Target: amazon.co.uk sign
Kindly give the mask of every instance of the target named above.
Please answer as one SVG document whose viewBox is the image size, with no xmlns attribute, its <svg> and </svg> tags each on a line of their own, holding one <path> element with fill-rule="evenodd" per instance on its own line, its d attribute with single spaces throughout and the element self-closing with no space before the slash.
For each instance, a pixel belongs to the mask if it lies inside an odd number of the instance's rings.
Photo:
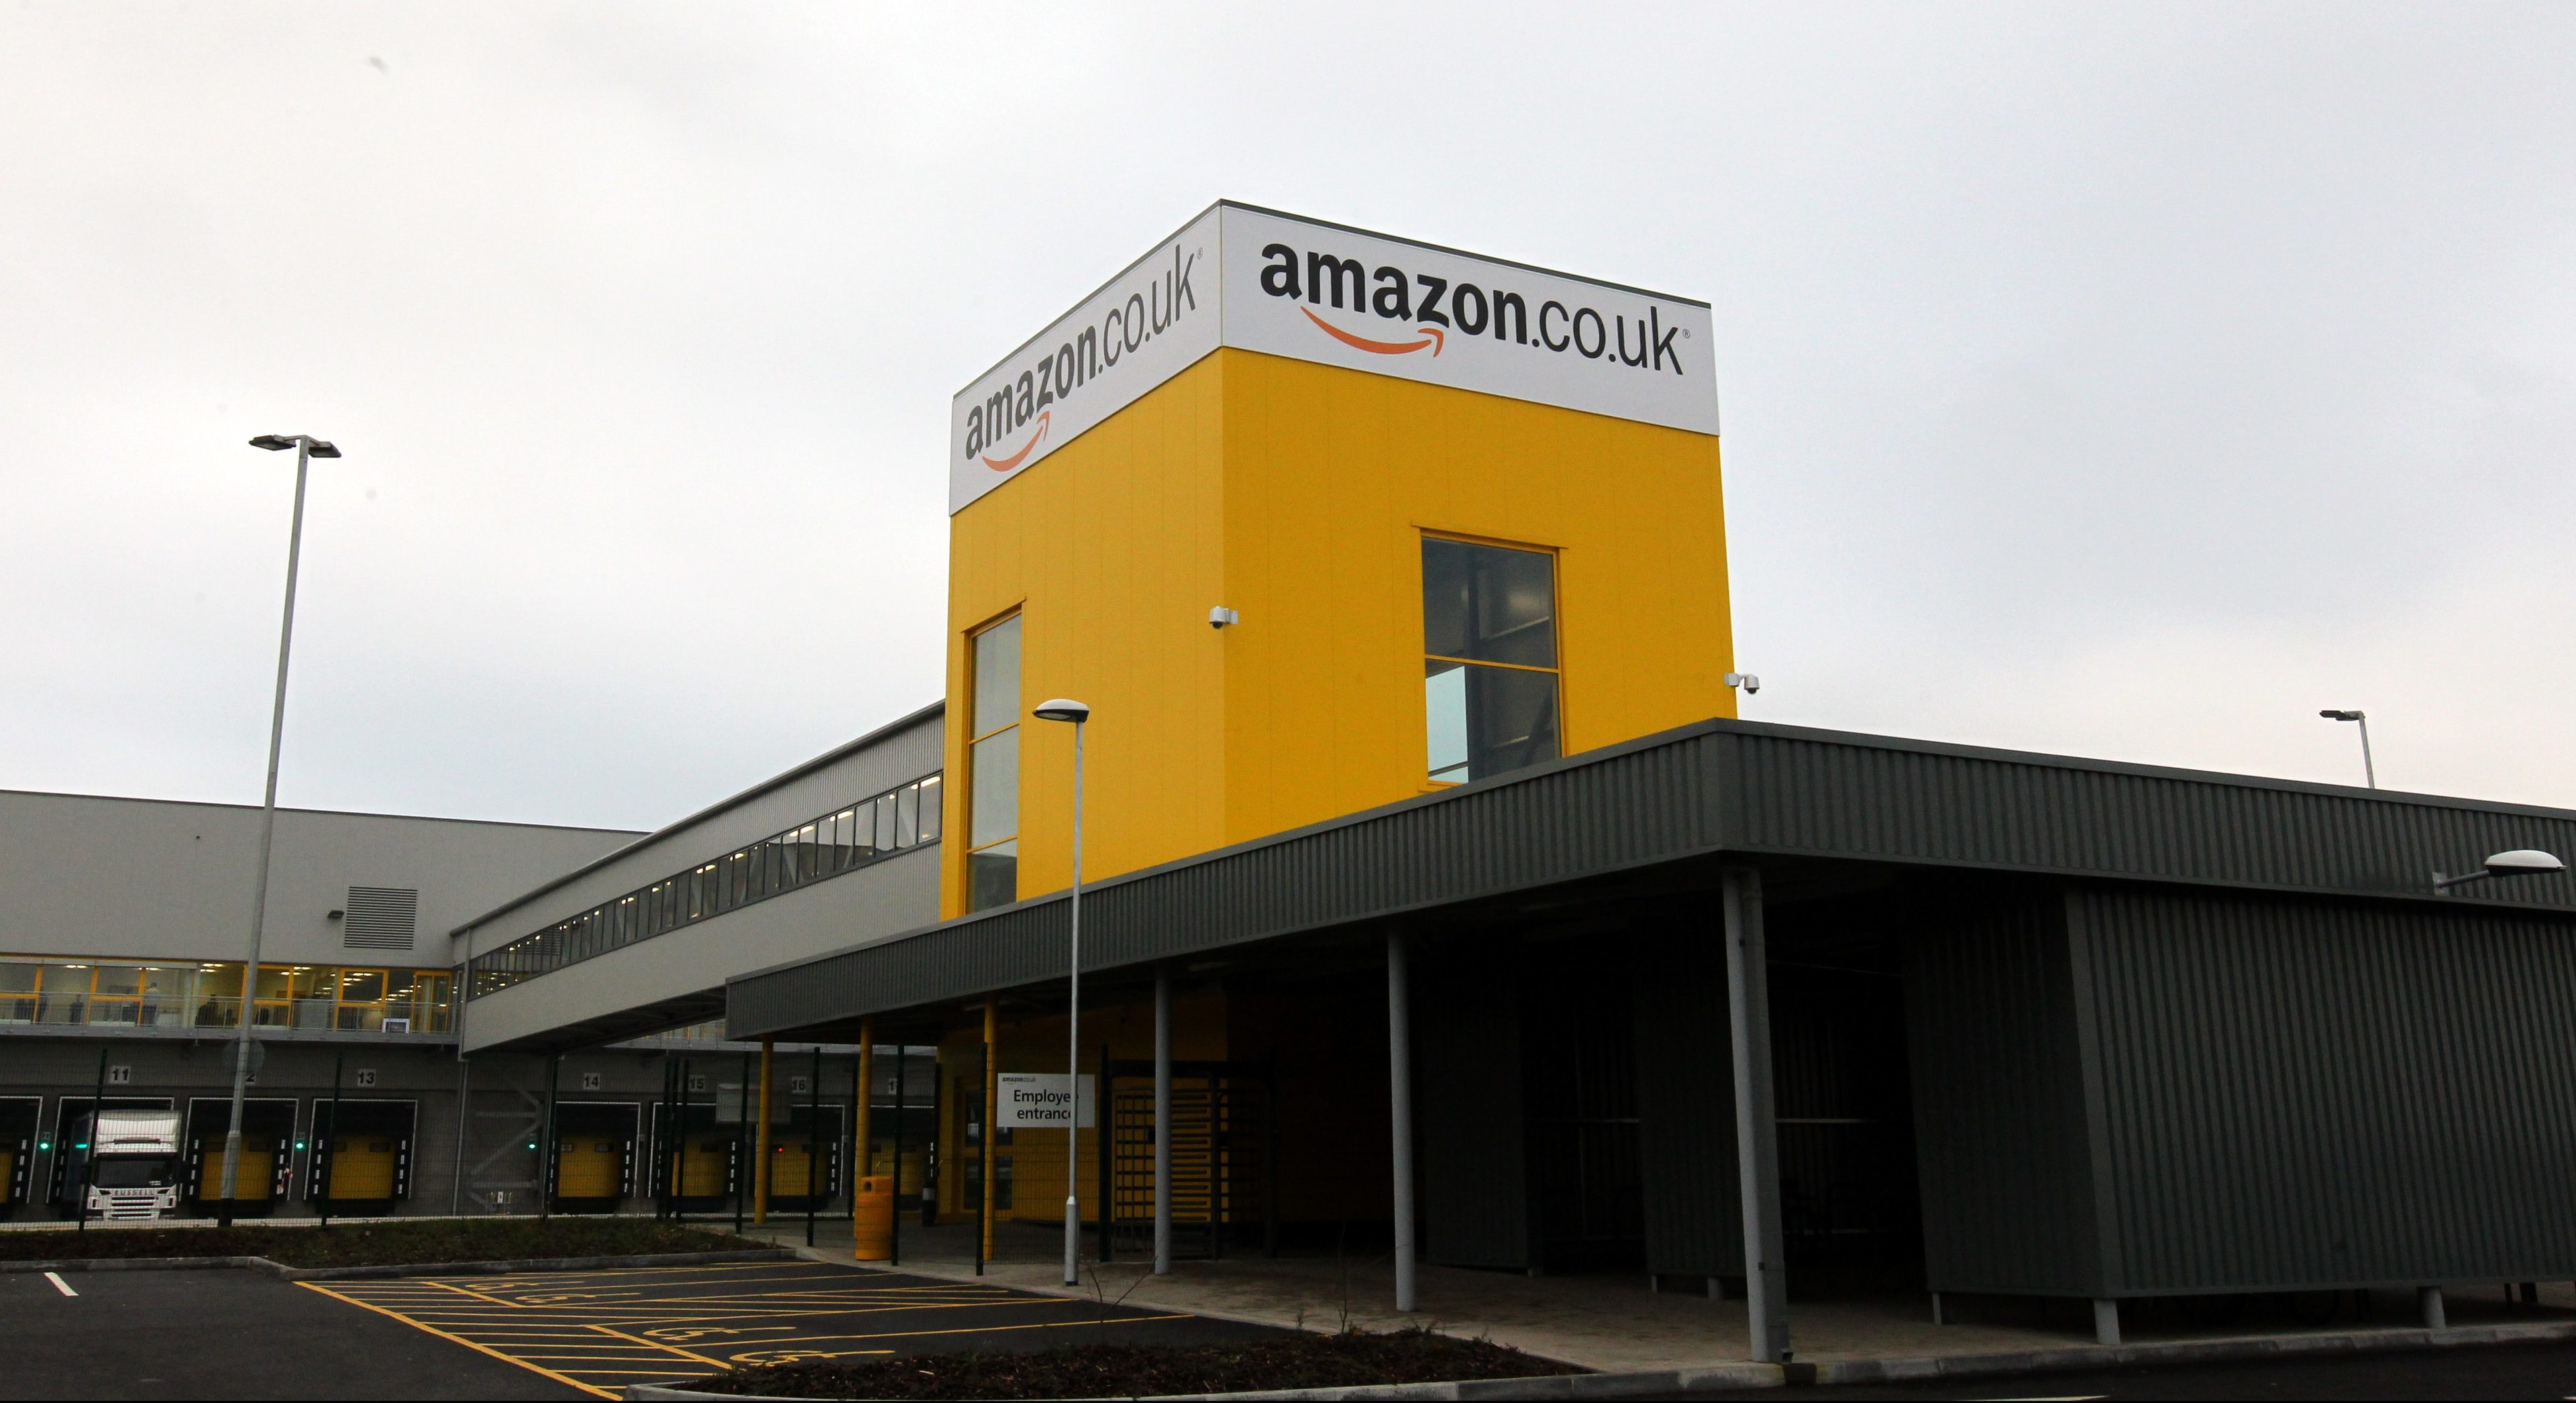
<svg viewBox="0 0 2576 1403">
<path fill-rule="evenodd" d="M 1710 434 L 1719 428 L 1707 304 L 1558 274 L 1223 202 L 1204 213 L 963 391 L 953 401 L 950 510 L 961 509 L 1223 345 Z"/>
</svg>

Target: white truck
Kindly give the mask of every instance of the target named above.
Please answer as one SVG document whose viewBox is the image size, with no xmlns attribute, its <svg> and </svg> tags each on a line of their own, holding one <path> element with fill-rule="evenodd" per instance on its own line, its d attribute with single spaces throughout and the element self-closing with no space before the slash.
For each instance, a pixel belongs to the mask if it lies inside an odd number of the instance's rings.
<svg viewBox="0 0 2576 1403">
<path fill-rule="evenodd" d="M 71 1141 L 79 1153 L 68 1174 L 67 1197 L 88 1216 L 117 1221 L 156 1220 L 177 1210 L 181 1189 L 181 1116 L 175 1110 L 111 1109 L 78 1118 Z"/>
</svg>

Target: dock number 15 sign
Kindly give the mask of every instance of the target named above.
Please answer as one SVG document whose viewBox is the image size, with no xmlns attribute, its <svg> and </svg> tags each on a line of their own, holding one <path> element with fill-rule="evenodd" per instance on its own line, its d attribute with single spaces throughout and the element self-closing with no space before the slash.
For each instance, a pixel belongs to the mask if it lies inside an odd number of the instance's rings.
<svg viewBox="0 0 2576 1403">
<path fill-rule="evenodd" d="M 1020 1074 L 1002 1073 L 997 1075 L 997 1124 L 1006 1129 L 1045 1128 L 1065 1129 L 1068 1116 L 1068 1077 L 1063 1074 Z M 1095 1127 L 1095 1077 L 1087 1074 L 1079 1078 L 1078 1104 L 1072 1108 L 1079 1116 L 1074 1128 L 1086 1129 Z"/>
</svg>

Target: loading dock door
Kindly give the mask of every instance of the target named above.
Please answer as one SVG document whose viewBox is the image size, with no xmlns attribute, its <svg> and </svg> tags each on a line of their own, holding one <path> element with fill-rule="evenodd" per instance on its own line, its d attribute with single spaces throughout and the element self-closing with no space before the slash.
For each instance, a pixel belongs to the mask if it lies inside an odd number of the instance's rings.
<svg viewBox="0 0 2576 1403">
<path fill-rule="evenodd" d="M 701 1102 L 687 1106 L 679 1148 L 679 1195 L 684 1210 L 706 1211 L 729 1199 L 735 1188 L 740 1150 L 735 1126 L 718 1123 L 718 1107 Z M 670 1116 L 680 1108 L 656 1102 L 652 1115 L 653 1161 L 646 1176 L 650 1195 L 658 1200 L 669 1193 L 673 1162 Z"/>
<path fill-rule="evenodd" d="M 79 1210 L 76 1186 L 86 1171 L 86 1150 L 74 1144 L 71 1132 L 79 1129 L 82 1118 L 92 1113 L 92 1097 L 68 1097 L 57 1100 L 47 1200 L 62 1214 L 69 1217 Z M 107 1109 L 170 1110 L 173 1104 L 170 1097 L 109 1097 L 103 1103 Z"/>
<path fill-rule="evenodd" d="M 770 1200 L 773 1211 L 804 1211 L 810 1198 L 818 1209 L 839 1195 L 842 1164 L 842 1107 L 824 1105 L 818 1134 L 810 1107 L 794 1107 L 788 1126 L 775 1133 L 771 1147 Z"/>
<path fill-rule="evenodd" d="M 636 1103 L 565 1102 L 557 1105 L 550 1182 L 554 1210 L 568 1212 L 615 1212 L 633 1185 L 639 1113 Z"/>
<path fill-rule="evenodd" d="M 307 1199 L 327 1198 L 335 1212 L 365 1205 L 386 1209 L 409 1196 L 417 1102 L 409 1100 L 343 1100 L 339 1102 L 336 1121 L 331 1101 L 315 1101 L 312 1157 L 316 1166 L 307 1188 Z"/>
<path fill-rule="evenodd" d="M 41 1104 L 39 1097 L 0 1097 L 0 1217 L 7 1217 L 26 1201 L 31 1181 Z"/>
<path fill-rule="evenodd" d="M 243 1141 L 234 1194 L 234 1207 L 252 1206 L 263 1209 L 286 1197 L 298 1103 L 292 1098 L 257 1098 L 245 1100 Z M 229 1098 L 206 1098 L 190 1100 L 187 1121 L 188 1176 L 183 1194 L 187 1201 L 214 1205 L 221 1197 L 222 1163 L 229 1124 Z"/>
</svg>

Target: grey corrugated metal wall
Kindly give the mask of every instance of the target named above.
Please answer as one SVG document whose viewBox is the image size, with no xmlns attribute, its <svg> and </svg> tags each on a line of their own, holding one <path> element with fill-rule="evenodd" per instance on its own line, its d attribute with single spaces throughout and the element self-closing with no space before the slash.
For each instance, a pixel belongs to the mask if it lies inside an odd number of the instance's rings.
<svg viewBox="0 0 2576 1403">
<path fill-rule="evenodd" d="M 1526 1136 L 1520 971 L 1517 947 L 1505 952 L 1450 949 L 1417 960 L 1411 983 L 1416 1077 L 1417 1156 L 1425 1258 L 1442 1265 L 1517 1269 L 1534 1265 Z"/>
<path fill-rule="evenodd" d="M 2117 1261 L 2113 1284 L 2120 1294 L 2455 1281 L 2565 1280 L 2576 1273 L 2576 942 L 2562 925 L 2491 910 L 2432 911 L 2086 887 L 2072 897 L 2077 990 L 2092 1006 Z"/>
<path fill-rule="evenodd" d="M 1709 919 L 1686 925 L 1677 911 L 1671 923 L 1647 939 L 1634 989 L 1647 1271 L 1660 1274 L 1743 1277 L 1744 1263 L 1726 978 L 1721 933 Z"/>
<path fill-rule="evenodd" d="M 1738 725 L 1708 737 L 1722 845 L 1728 849 L 2175 881 L 2197 881 L 2319 892 L 2429 896 L 2430 869 L 2466 870 L 2499 848 L 2536 847 L 2564 853 L 2576 848 L 2576 820 L 2560 811 L 1902 742 Z M 2566 876 L 2474 889 L 2479 902 L 2566 908 L 2576 893 Z"/>
<path fill-rule="evenodd" d="M 2108 1295 L 2072 973 L 2068 963 L 2064 901 L 2055 891 L 1990 890 L 1970 909 L 1939 913 L 1907 946 L 1907 1013 L 1927 1279 L 1930 1290 Z"/>
</svg>

